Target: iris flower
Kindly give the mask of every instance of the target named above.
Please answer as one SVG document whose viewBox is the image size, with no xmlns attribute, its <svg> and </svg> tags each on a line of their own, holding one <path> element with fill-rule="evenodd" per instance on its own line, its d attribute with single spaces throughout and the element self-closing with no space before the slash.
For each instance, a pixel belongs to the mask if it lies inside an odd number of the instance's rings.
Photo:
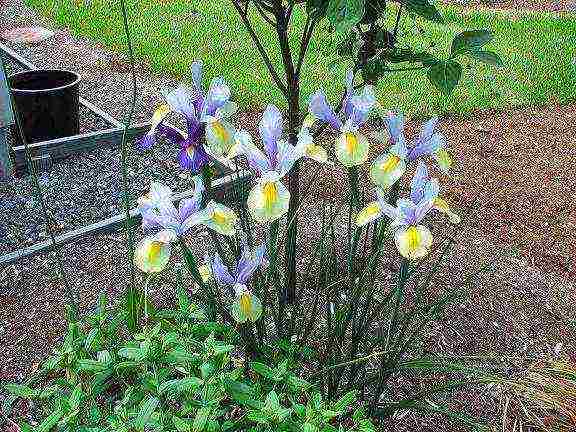
<svg viewBox="0 0 576 432">
<path fill-rule="evenodd" d="M 204 189 L 200 176 L 196 176 L 194 180 L 195 184 L 194 195 L 190 198 L 182 199 L 177 209 L 172 200 L 172 192 L 169 187 L 158 183 L 152 183 L 149 194 L 138 199 L 138 209 L 142 217 L 142 228 L 147 229 L 160 229 L 157 234 L 144 238 L 138 245 L 135 252 L 135 264 L 144 272 L 158 272 L 163 270 L 167 263 L 170 255 L 170 243 L 185 234 L 189 229 L 199 226 L 204 226 L 224 235 L 231 236 L 235 234 L 235 226 L 238 218 L 233 211 L 224 205 L 211 201 L 203 209 L 201 206 Z"/>
<path fill-rule="evenodd" d="M 430 179 L 425 164 L 420 161 L 412 181 L 410 199 L 399 199 L 395 207 L 386 202 L 386 198 L 381 189 L 377 189 L 377 200 L 370 203 L 358 213 L 356 222 L 357 226 L 363 226 L 385 216 L 392 220 L 391 227 L 395 232 L 394 237 L 397 248 L 402 256 L 412 260 L 421 258 L 428 254 L 433 240 L 431 231 L 420 223 L 433 208 L 447 214 L 451 222 L 458 223 L 461 219 L 451 211 L 445 201 L 438 197 L 439 191 L 438 181 L 434 178 Z"/>
<path fill-rule="evenodd" d="M 233 275 L 222 261 L 217 253 L 212 261 L 212 273 L 218 284 L 232 288 L 236 297 L 232 307 L 232 314 L 235 320 L 240 323 L 244 323 L 247 321 L 256 322 L 260 317 L 262 313 L 262 306 L 260 301 L 250 290 L 247 285 L 252 275 L 264 260 L 265 250 L 264 244 L 252 251 L 245 244 L 241 255 L 237 263 Z"/>
<path fill-rule="evenodd" d="M 192 88 L 190 89 L 182 85 L 165 94 L 166 103 L 160 106 L 153 115 L 150 131 L 139 140 L 138 144 L 141 149 L 148 149 L 154 145 L 157 135 L 162 135 L 169 141 L 180 148 L 179 161 L 182 168 L 197 172 L 208 163 L 208 152 L 217 157 L 221 157 L 227 153 L 232 145 L 235 129 L 226 119 L 236 112 L 237 108 L 236 104 L 230 101 L 231 91 L 222 78 L 214 78 L 206 95 L 202 92 L 202 62 L 196 62 L 191 65 L 192 79 Z M 188 131 L 184 134 L 164 123 L 166 116 L 173 111 L 185 116 Z M 206 141 L 207 148 L 203 147 Z"/>
<path fill-rule="evenodd" d="M 257 174 L 256 184 L 250 192 L 247 201 L 250 213 L 257 222 L 264 223 L 275 221 L 287 213 L 290 199 L 290 193 L 280 180 L 290 171 L 296 161 L 303 157 L 307 157 L 322 163 L 327 162 L 327 153 L 322 147 L 314 144 L 311 134 L 306 128 L 302 128 L 298 136 L 297 144 L 293 145 L 280 138 L 282 134 L 282 115 L 276 106 L 269 105 L 266 109 L 259 125 L 259 131 L 264 144 L 265 153 L 255 145 L 250 135 L 245 131 L 241 131 L 236 134 L 236 143 L 228 157 L 245 155 L 250 166 Z"/>
<path fill-rule="evenodd" d="M 346 167 L 358 166 L 366 162 L 369 152 L 369 143 L 366 137 L 359 132 L 359 127 L 366 122 L 371 110 L 377 104 L 373 86 L 366 86 L 360 94 L 354 94 L 353 83 L 353 72 L 349 70 L 346 80 L 346 93 L 343 105 L 345 120 L 343 122 L 328 103 L 323 90 L 319 90 L 311 96 L 309 104 L 309 112 L 313 121 L 318 120 L 328 123 L 334 129 L 341 132 L 335 143 L 335 153 L 338 160 Z"/>
<path fill-rule="evenodd" d="M 434 158 L 442 171 L 447 174 L 452 164 L 451 158 L 445 148 L 446 144 L 443 135 L 433 132 L 438 122 L 438 118 L 434 117 L 424 125 L 419 136 L 409 148 L 404 135 L 404 119 L 402 115 L 389 112 L 386 122 L 391 144 L 389 151 L 375 159 L 371 166 L 370 175 L 373 183 L 384 189 L 389 188 L 399 180 L 405 172 L 407 164 L 423 156 L 428 155 Z"/>
</svg>

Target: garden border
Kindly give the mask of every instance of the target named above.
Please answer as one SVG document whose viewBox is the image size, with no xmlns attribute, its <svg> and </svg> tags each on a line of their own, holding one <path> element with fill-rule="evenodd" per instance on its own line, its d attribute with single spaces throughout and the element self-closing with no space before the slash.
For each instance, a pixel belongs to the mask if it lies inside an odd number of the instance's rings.
<svg viewBox="0 0 576 432">
<path fill-rule="evenodd" d="M 90 102 L 81 97 L 80 104 L 113 126 L 112 128 L 52 140 L 28 144 L 28 149 L 34 162 L 44 159 L 57 160 L 76 154 L 104 147 L 117 147 L 121 145 L 125 126 L 109 114 Z M 104 234 L 114 231 L 126 224 L 126 216 L 124 212 L 111 217 L 73 230 L 55 237 L 55 245 L 49 240 L 36 243 L 31 246 L 0 256 L 0 266 L 6 266 L 28 257 L 32 257 L 50 249 L 74 242 L 87 235 Z M 236 183 L 242 185 L 241 191 L 247 190 L 243 184 L 250 182 L 252 175 L 250 171 L 239 168 L 234 162 L 212 158 L 212 162 L 216 168 L 217 172 L 211 186 L 216 196 L 223 201 L 230 197 L 229 191 L 235 188 Z M 35 65 L 4 44 L 0 42 L 0 55 L 4 55 L 29 70 L 38 69 Z M 21 173 L 26 169 L 26 149 L 24 145 L 12 147 L 16 172 Z M 133 139 L 145 133 L 150 129 L 151 122 L 134 124 L 126 130 L 128 139 Z M 131 209 L 130 214 L 130 224 L 139 222 L 140 215 L 137 209 Z M 178 201 L 193 194 L 192 189 L 174 195 L 173 200 Z M 176 126 L 170 125 L 183 134 Z"/>
</svg>

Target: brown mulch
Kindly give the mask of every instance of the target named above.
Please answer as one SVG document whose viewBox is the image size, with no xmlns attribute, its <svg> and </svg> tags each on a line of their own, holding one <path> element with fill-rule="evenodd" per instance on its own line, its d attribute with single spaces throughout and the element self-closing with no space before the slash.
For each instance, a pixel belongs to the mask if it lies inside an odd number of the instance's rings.
<svg viewBox="0 0 576 432">
<path fill-rule="evenodd" d="M 573 0 L 442 0 L 446 4 L 454 4 L 461 5 L 466 7 L 502 9 L 511 10 L 526 10 L 539 11 L 562 12 L 576 12 L 576 2 Z"/>
<path fill-rule="evenodd" d="M 576 105 L 527 108 L 503 112 L 479 112 L 471 119 L 446 118 L 441 120 L 439 130 L 445 135 L 454 160 L 453 172 L 449 178 L 437 172 L 445 195 L 457 209 L 462 210 L 471 207 L 466 223 L 480 231 L 484 237 L 518 251 L 532 267 L 576 281 L 576 263 L 573 258 L 576 250 L 573 234 L 576 224 L 576 204 L 574 200 L 576 177 L 573 170 L 576 165 L 576 137 L 572 131 L 576 120 Z M 346 186 L 346 178 L 342 171 L 325 170 L 326 179 L 315 188 L 316 197 L 337 199 Z M 421 121 L 407 121 L 407 137 L 411 140 L 418 132 Z M 385 145 L 374 145 L 372 158 L 386 150 Z M 408 187 L 410 172 L 404 186 Z"/>
</svg>

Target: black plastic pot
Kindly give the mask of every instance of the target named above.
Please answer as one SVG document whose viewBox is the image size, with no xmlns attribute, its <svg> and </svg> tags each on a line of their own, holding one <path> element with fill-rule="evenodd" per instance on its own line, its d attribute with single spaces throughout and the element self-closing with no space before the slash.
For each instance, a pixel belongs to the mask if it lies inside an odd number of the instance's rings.
<svg viewBox="0 0 576 432">
<path fill-rule="evenodd" d="M 22 122 L 23 131 L 28 143 L 40 142 L 79 134 L 79 88 L 80 76 L 74 72 L 63 70 L 32 70 L 14 74 L 9 77 L 9 82 L 13 93 L 16 109 Z"/>
</svg>

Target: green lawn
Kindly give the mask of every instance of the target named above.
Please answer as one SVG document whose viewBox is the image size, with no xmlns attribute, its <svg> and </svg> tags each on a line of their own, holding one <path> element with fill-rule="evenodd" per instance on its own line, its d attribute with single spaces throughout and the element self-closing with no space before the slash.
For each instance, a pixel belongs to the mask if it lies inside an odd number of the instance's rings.
<svg viewBox="0 0 576 432">
<path fill-rule="evenodd" d="M 499 108 L 523 105 L 545 104 L 551 101 L 563 103 L 576 99 L 576 14 L 560 17 L 545 13 L 508 14 L 484 11 L 467 12 L 456 7 L 444 7 L 442 11 L 448 26 L 427 25 L 427 37 L 439 34 L 443 41 L 437 48 L 439 53 L 447 52 L 453 35 L 464 29 L 491 28 L 496 35 L 491 47 L 504 59 L 507 68 L 497 69 L 470 61 L 466 65 L 462 81 L 451 97 L 443 97 L 419 72 L 405 72 L 383 79 L 378 88 L 379 97 L 384 106 L 397 107 L 408 113 L 418 115 L 447 112 L 463 115 L 477 108 Z M 247 109 L 260 108 L 270 101 L 281 103 L 279 94 L 270 83 L 268 75 L 232 7 L 227 0 L 128 0 L 137 56 L 150 64 L 153 69 L 177 76 L 186 76 L 189 64 L 194 59 L 204 59 L 209 75 L 223 74 L 232 86 L 236 98 Z M 77 2 L 69 0 L 26 0 L 28 4 L 51 16 L 60 25 L 68 27 L 75 33 L 98 41 L 116 50 L 124 49 L 117 2 L 109 0 L 81 0 Z M 336 100 L 345 67 L 334 63 L 337 58 L 332 52 L 333 39 L 325 30 L 320 28 L 312 42 L 303 77 L 303 92 L 306 97 L 321 85 Z M 263 23 L 258 29 L 276 64 L 281 63 L 274 51 L 275 39 Z M 303 13 L 297 13 L 294 20 L 297 29 L 303 26 Z M 424 37 L 413 35 L 417 44 L 427 43 Z M 293 44 L 297 43 L 298 35 L 294 34 Z"/>
</svg>

